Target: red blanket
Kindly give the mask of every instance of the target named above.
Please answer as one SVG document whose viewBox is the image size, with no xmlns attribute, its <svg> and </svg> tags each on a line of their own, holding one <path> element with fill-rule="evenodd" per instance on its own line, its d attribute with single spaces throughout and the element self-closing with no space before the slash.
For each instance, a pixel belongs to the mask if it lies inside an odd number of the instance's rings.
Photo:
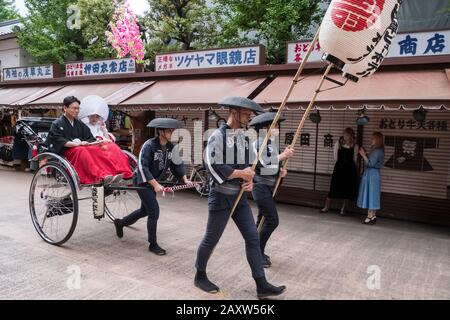
<svg viewBox="0 0 450 320">
<path fill-rule="evenodd" d="M 132 173 L 128 161 L 127 157 L 115 143 L 106 143 L 99 145 L 83 146 L 70 148 L 63 154 L 73 166 L 79 176 L 81 184 L 89 184 L 100 183 L 102 179 L 109 175 L 115 176 L 113 175 L 123 174 L 125 180 L 132 177 Z"/>
</svg>

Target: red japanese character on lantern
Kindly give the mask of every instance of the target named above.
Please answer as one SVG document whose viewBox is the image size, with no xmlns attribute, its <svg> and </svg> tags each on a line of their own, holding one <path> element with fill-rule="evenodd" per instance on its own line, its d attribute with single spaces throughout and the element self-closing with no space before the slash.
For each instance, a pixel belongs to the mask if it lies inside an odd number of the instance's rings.
<svg viewBox="0 0 450 320">
<path fill-rule="evenodd" d="M 341 0 L 333 3 L 332 12 L 331 11 L 333 21 L 337 27 L 346 31 L 358 32 L 366 29 L 375 24 L 383 11 L 385 0 Z"/>
</svg>

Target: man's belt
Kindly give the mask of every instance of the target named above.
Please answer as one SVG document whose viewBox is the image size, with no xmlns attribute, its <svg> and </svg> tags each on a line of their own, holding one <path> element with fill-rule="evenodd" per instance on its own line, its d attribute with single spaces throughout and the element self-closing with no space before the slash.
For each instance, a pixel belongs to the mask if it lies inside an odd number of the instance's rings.
<svg viewBox="0 0 450 320">
<path fill-rule="evenodd" d="M 235 195 L 239 194 L 240 190 L 240 186 L 227 183 L 221 184 L 213 183 L 212 188 L 213 190 L 226 195 Z"/>
<path fill-rule="evenodd" d="M 255 175 L 254 178 L 254 182 L 264 184 L 270 186 L 275 186 L 276 180 L 274 176 L 266 176 L 266 177 L 258 175 Z"/>
</svg>

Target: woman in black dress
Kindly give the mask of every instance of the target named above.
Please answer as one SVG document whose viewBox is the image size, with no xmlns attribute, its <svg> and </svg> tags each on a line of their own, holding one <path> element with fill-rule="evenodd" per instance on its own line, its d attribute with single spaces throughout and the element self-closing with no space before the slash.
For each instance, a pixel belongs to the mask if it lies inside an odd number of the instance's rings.
<svg viewBox="0 0 450 320">
<path fill-rule="evenodd" d="M 344 134 L 334 146 L 334 158 L 336 162 L 334 168 L 329 191 L 324 208 L 320 210 L 321 213 L 325 213 L 329 211 L 331 199 L 344 199 L 340 212 L 341 216 L 345 215 L 345 208 L 347 200 L 354 201 L 356 200 L 358 193 L 358 176 L 356 162 L 359 146 L 355 143 L 354 130 L 351 128 L 345 128 Z"/>
</svg>

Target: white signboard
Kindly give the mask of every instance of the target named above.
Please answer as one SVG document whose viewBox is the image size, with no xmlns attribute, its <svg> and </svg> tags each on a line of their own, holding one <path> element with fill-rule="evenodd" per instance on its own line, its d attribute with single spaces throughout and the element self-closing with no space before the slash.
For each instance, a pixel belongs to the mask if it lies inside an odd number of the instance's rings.
<svg viewBox="0 0 450 320">
<path fill-rule="evenodd" d="M 433 56 L 446 55 L 450 55 L 450 30 L 443 31 L 439 31 L 412 33 L 406 33 L 398 34 L 394 39 L 387 57 L 398 57 Z M 287 63 L 301 63 L 305 57 L 309 45 L 309 41 L 296 42 L 288 43 Z M 310 57 L 308 61 L 311 62 L 319 62 L 324 52 L 320 49 L 320 45 L 317 45 Z"/>
<path fill-rule="evenodd" d="M 388 57 L 397 57 L 420 56 L 429 56 L 446 55 L 450 54 L 450 29 L 445 31 L 426 32 L 416 33 L 410 33 L 398 34 L 393 43 L 389 52 Z"/>
<path fill-rule="evenodd" d="M 292 42 L 288 43 L 287 63 L 302 63 L 305 58 L 307 52 L 309 48 L 310 42 L 306 41 L 301 41 L 303 42 L 298 42 L 294 43 Z M 324 52 L 322 51 L 319 43 L 317 43 L 308 60 L 308 62 L 316 62 L 321 61 L 322 56 Z"/>
<path fill-rule="evenodd" d="M 192 69 L 211 68 L 224 67 L 247 66 L 259 65 L 264 63 L 264 47 L 260 46 L 253 46 L 251 47 L 245 47 L 221 49 L 217 49 L 198 51 L 189 51 L 174 53 L 159 54 L 156 56 L 155 67 L 155 71 L 162 71 L 181 70 Z"/>
<path fill-rule="evenodd" d="M 124 74 L 135 73 L 136 69 L 135 63 L 134 59 L 126 58 L 127 59 L 106 60 L 87 62 L 78 62 L 66 64 L 66 77 L 94 76 L 105 75 L 111 75 Z"/>
<path fill-rule="evenodd" d="M 42 79 L 46 79 L 53 78 L 54 74 L 53 65 L 46 65 L 42 66 L 23 67 L 11 68 L 7 68 L 3 69 L 3 81 L 27 80 Z"/>
</svg>

